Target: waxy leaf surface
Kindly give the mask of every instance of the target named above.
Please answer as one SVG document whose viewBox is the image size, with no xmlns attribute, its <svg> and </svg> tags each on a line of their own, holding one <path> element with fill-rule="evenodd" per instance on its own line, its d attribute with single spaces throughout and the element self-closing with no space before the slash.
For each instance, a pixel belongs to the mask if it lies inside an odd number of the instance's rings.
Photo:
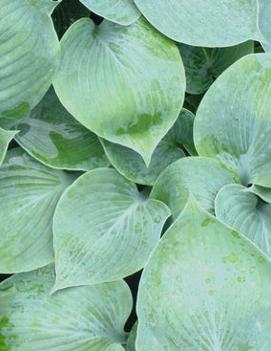
<svg viewBox="0 0 271 351">
<path fill-rule="evenodd" d="M 166 205 L 159 201 L 145 198 L 143 194 L 139 193 L 135 185 L 124 178 L 112 169 L 99 168 L 84 174 L 64 193 L 57 206 L 54 218 L 54 244 L 56 268 L 56 283 L 55 290 L 71 286 L 91 284 L 117 280 L 136 272 L 144 266 L 152 250 L 158 241 L 164 224 L 170 213 Z"/>
<path fill-rule="evenodd" d="M 102 284 L 91 287 L 78 287 L 69 289 L 50 295 L 50 291 L 54 283 L 54 267 L 51 265 L 33 272 L 17 274 L 0 284 L 0 351 L 39 351 L 43 350 L 66 351 L 124 351 L 123 345 L 126 341 L 126 336 L 123 330 L 124 325 L 130 313 L 132 305 L 131 293 L 127 285 L 122 281 Z"/>
<path fill-rule="evenodd" d="M 40 1 L 26 0 L 1 0 L 0 7 L 0 54 L 1 60 L 0 67 L 0 126 L 7 129 L 16 123 L 19 119 L 23 117 L 38 103 L 49 87 L 56 69 L 59 63 L 59 44 L 50 15 L 58 1 L 44 0 Z"/>
<path fill-rule="evenodd" d="M 265 187 L 271 187 L 271 118 L 270 109 L 271 87 L 271 54 L 253 54 L 246 56 L 235 63 L 222 74 L 214 83 L 205 95 L 198 109 L 194 125 L 194 141 L 199 155 L 204 156 L 215 157 L 239 174 L 243 185 L 255 184 Z"/>
<path fill-rule="evenodd" d="M 14 273 L 32 270 L 45 265 L 53 261 L 53 239 L 52 226 L 53 216 L 56 204 L 60 196 L 66 187 L 73 181 L 74 177 L 63 172 L 51 169 L 44 166 L 31 158 L 18 147 L 9 151 L 5 160 L 0 169 L 0 273 Z"/>
<path fill-rule="evenodd" d="M 104 20 L 98 27 L 90 19 L 84 18 L 74 23 L 65 34 L 61 41 L 62 56 L 60 70 L 54 82 L 56 92 L 62 103 L 67 109 L 78 121 L 104 139 L 129 147 L 139 153 L 148 166 L 155 148 L 177 119 L 182 106 L 185 88 L 184 68 L 176 45 L 168 39 L 164 37 L 152 27 L 142 18 L 127 27 Z"/>
<path fill-rule="evenodd" d="M 105 155 L 102 147 L 96 135 L 78 123 L 63 107 L 52 89 L 51 88 L 42 100 L 30 113 L 26 118 L 22 119 L 16 127 L 20 132 L 16 137 L 16 141 L 32 156 L 43 163 L 51 167 L 56 168 L 72 170 L 88 170 L 99 167 L 106 167 L 109 163 Z"/>
<path fill-rule="evenodd" d="M 231 351 L 269 351 L 271 342 L 270 328 L 271 324 L 271 263 L 247 240 L 236 232 L 225 226 L 214 217 L 202 210 L 193 202 L 189 201 L 187 206 L 177 220 L 164 235 L 151 257 L 144 271 L 140 284 L 137 310 L 139 321 L 136 347 L 136 351 L 147 351 L 151 350 L 162 351 L 212 351 L 216 350 Z"/>
</svg>

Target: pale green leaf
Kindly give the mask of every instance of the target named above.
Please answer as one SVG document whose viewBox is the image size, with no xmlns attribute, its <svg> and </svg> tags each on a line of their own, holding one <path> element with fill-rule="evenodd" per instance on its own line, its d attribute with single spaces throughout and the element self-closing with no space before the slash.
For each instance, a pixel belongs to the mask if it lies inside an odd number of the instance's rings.
<svg viewBox="0 0 271 351">
<path fill-rule="evenodd" d="M 136 21 L 140 17 L 140 13 L 132 0 L 80 0 L 85 6 L 95 13 L 111 21 L 121 25 L 129 25 Z"/>
<path fill-rule="evenodd" d="M 147 168 L 141 156 L 133 150 L 124 147 L 120 145 L 108 142 L 106 140 L 102 141 L 106 154 L 113 166 L 124 176 L 135 183 L 147 185 L 153 185 L 160 173 L 170 164 L 180 158 L 186 156 L 182 148 L 185 147 L 193 151 L 195 150 L 193 142 L 193 126 L 194 116 L 190 111 L 183 109 L 174 125 L 164 138 L 160 142 L 153 153 L 150 164 Z"/>
<path fill-rule="evenodd" d="M 0 167 L 4 159 L 10 142 L 14 137 L 17 133 L 17 131 L 7 131 L 1 128 L 0 129 Z"/>
<path fill-rule="evenodd" d="M 255 184 L 266 187 L 271 187 L 271 118 L 270 109 L 271 87 L 271 54 L 252 54 L 244 57 L 235 63 L 222 74 L 210 88 L 204 97 L 198 109 L 194 125 L 194 141 L 199 155 L 204 156 L 215 157 L 239 174 L 243 185 Z"/>
<path fill-rule="evenodd" d="M 55 212 L 53 228 L 54 234 L 54 244 L 56 268 L 56 283 L 55 290 L 71 286 L 91 284 L 117 280 L 133 273 L 143 268 L 152 250 L 159 239 L 163 225 L 170 213 L 166 205 L 159 201 L 145 198 L 143 194 L 139 193 L 135 185 L 124 178 L 112 169 L 100 168 L 86 173 L 79 178 L 63 195 L 58 204 Z"/>
<path fill-rule="evenodd" d="M 236 232 L 225 226 L 214 217 L 199 208 L 195 203 L 190 200 L 187 206 L 177 220 L 164 235 L 151 257 L 144 271 L 140 284 L 137 310 L 139 321 L 136 347 L 136 351 L 215 351 L 269 351 L 271 342 L 271 264 L 250 242 Z"/>
<path fill-rule="evenodd" d="M 0 286 L 0 351 L 8 351 L 100 351 L 125 351 L 121 345 L 127 339 L 123 329 L 124 325 L 130 313 L 132 305 L 132 298 L 128 286 L 122 281 L 102 284 L 91 287 L 79 287 L 66 289 L 50 296 L 50 291 L 54 283 L 54 267 L 52 265 L 33 272 L 17 274 L 3 282 Z"/>
<path fill-rule="evenodd" d="M 0 70 L 0 125 L 5 128 L 9 128 L 28 113 L 40 100 L 50 86 L 54 74 L 59 63 L 59 44 L 50 15 L 53 9 L 59 2 L 48 0 L 36 1 L 30 0 L 1 0 L 0 9 L 0 55 L 1 59 Z"/>
<path fill-rule="evenodd" d="M 186 74 L 186 82 L 187 84 L 186 91 L 191 94 L 202 94 L 208 89 L 213 82 L 223 71 L 240 58 L 247 54 L 253 53 L 254 44 L 251 40 L 246 42 L 232 47 L 222 48 L 211 48 L 197 47 L 181 44 L 178 45 L 184 63 Z"/>
<path fill-rule="evenodd" d="M 53 261 L 52 226 L 53 215 L 57 201 L 64 190 L 73 180 L 73 176 L 67 174 L 61 171 L 54 170 L 46 167 L 31 158 L 18 147 L 9 151 L 5 160 L 0 169 L 0 273 L 12 273 L 32 270 L 45 265 Z"/>
<path fill-rule="evenodd" d="M 32 110 L 28 116 L 21 120 L 16 127 L 20 132 L 16 137 L 16 141 L 32 156 L 46 165 L 55 168 L 74 170 L 88 170 L 99 167 L 107 167 L 109 163 L 105 155 L 102 147 L 96 135 L 78 123 L 63 107 L 52 89 L 50 89 L 46 95 L 38 105 Z"/>
<path fill-rule="evenodd" d="M 248 238 L 264 253 L 271 259 L 271 205 L 266 203 L 257 196 L 241 185 L 234 184 L 236 185 L 225 185 L 219 192 L 215 201 L 215 210 L 217 218 L 238 231 Z"/>
<path fill-rule="evenodd" d="M 219 190 L 225 185 L 235 183 L 238 179 L 238 178 L 217 161 L 206 157 L 186 157 L 171 164 L 159 177 L 155 184 L 150 197 L 161 201 L 168 205 L 171 210 L 174 219 L 176 219 L 185 206 L 188 200 L 189 194 L 193 194 L 199 205 L 204 209 L 214 214 L 214 200 Z"/>
<path fill-rule="evenodd" d="M 78 21 L 70 27 L 61 40 L 62 56 L 60 69 L 54 83 L 55 88 L 60 100 L 70 113 L 81 123 L 101 137 L 107 140 L 130 148 L 140 153 L 148 166 L 155 148 L 177 119 L 182 106 L 185 88 L 185 81 L 183 65 L 177 48 L 174 43 L 162 36 L 145 21 L 141 18 L 133 24 L 127 27 L 121 26 L 105 20 L 98 27 L 89 19 L 85 18 Z"/>
<path fill-rule="evenodd" d="M 135 322 L 129 334 L 129 336 L 127 340 L 126 350 L 129 351 L 136 351 L 135 346 L 136 338 L 137 334 L 137 330 L 138 324 L 139 323 Z"/>
<path fill-rule="evenodd" d="M 266 41 L 265 36 L 270 34 L 270 24 L 268 19 L 270 19 L 269 0 L 225 0 L 221 1 L 207 0 L 171 0 L 167 1 L 163 0 L 134 0 L 139 9 L 152 25 L 169 37 L 179 42 L 194 46 L 213 47 L 221 47 L 232 46 L 250 39 L 260 41 Z"/>
<path fill-rule="evenodd" d="M 247 189 L 249 191 L 255 194 L 261 198 L 263 200 L 268 203 L 271 203 L 271 188 L 267 188 L 256 185 L 253 185 Z"/>
</svg>

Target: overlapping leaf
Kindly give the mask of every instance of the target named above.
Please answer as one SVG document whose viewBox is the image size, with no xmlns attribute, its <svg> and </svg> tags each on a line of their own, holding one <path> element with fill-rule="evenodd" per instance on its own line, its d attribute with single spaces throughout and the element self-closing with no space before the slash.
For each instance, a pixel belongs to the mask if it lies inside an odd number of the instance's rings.
<svg viewBox="0 0 271 351">
<path fill-rule="evenodd" d="M 140 17 L 140 13 L 132 0 L 80 0 L 84 5 L 97 14 L 111 21 L 121 25 L 129 25 L 136 21 Z"/>
<path fill-rule="evenodd" d="M 31 112 L 26 118 L 22 119 L 16 127 L 20 132 L 16 137 L 16 141 L 31 155 L 43 163 L 51 167 L 72 170 L 87 170 L 99 167 L 106 167 L 109 163 L 105 155 L 97 136 L 81 125 L 68 113 L 60 103 L 52 88 L 42 100 Z"/>
<path fill-rule="evenodd" d="M 132 304 L 131 294 L 127 285 L 122 281 L 102 284 L 91 287 L 79 287 L 67 289 L 50 296 L 50 290 L 54 283 L 54 266 L 49 266 L 42 269 L 28 273 L 17 274 L 0 284 L 0 350 L 21 351 L 53 350 L 58 351 L 99 351 L 103 350 L 110 351 L 124 351 L 122 345 L 127 341 L 123 328 L 131 310 Z"/>
<path fill-rule="evenodd" d="M 1 0 L 0 7 L 0 55 L 1 59 L 0 68 L 0 126 L 4 128 L 8 128 L 15 124 L 16 121 L 25 116 L 40 100 L 50 86 L 52 79 L 59 62 L 59 43 L 51 21 L 50 14 L 59 1 L 45 0 L 40 1 L 20 0 Z"/>
<path fill-rule="evenodd" d="M 100 168 L 89 172 L 80 177 L 64 194 L 58 204 L 54 218 L 54 244 L 56 268 L 56 283 L 55 290 L 71 286 L 93 284 L 120 279 L 141 269 L 147 261 L 150 253 L 159 239 L 163 225 L 170 213 L 166 205 L 159 201 L 146 198 L 138 192 L 136 186 L 121 176 L 114 170 Z"/>
<path fill-rule="evenodd" d="M 143 14 L 156 28 L 169 37 L 179 42 L 194 46 L 215 47 L 222 47 L 234 45 L 250 39 L 263 42 L 267 49 L 270 47 L 271 35 L 269 19 L 271 14 L 271 6 L 269 0 L 225 0 L 221 1 L 207 0 L 171 0 L 167 1 L 161 0 L 135 0 L 135 3 Z"/>
<path fill-rule="evenodd" d="M 221 73 L 232 64 L 243 56 L 253 52 L 254 44 L 251 40 L 246 42 L 232 47 L 222 48 L 211 48 L 197 47 L 181 44 L 178 45 L 184 64 L 186 72 L 186 82 L 187 84 L 186 91 L 191 94 L 200 94 L 204 93 Z"/>
<path fill-rule="evenodd" d="M 6 159 L 0 169 L 0 250 L 0 272 L 5 273 L 10 273 L 21 272 L 34 269 L 45 265 L 53 261 L 53 247 L 52 220 L 56 204 L 62 192 L 72 181 L 74 177 L 63 172 L 47 168 L 31 158 L 19 148 L 15 148 L 8 152 Z"/>
<path fill-rule="evenodd" d="M 102 142 L 104 146 L 106 154 L 114 167 L 123 175 L 128 179 L 138 184 L 153 185 L 153 184 L 161 172 L 170 164 L 180 158 L 185 157 L 184 149 L 187 149 L 190 153 L 195 153 L 195 148 L 193 142 L 193 129 L 194 115 L 187 110 L 183 109 L 174 125 L 164 138 L 160 142 L 154 152 L 149 166 L 147 168 L 141 156 L 131 149 L 105 141 Z"/>
<path fill-rule="evenodd" d="M 244 185 L 254 184 L 266 187 L 271 187 L 271 120 L 270 107 L 271 85 L 271 54 L 255 54 L 246 56 L 238 61 L 223 73 L 210 88 L 204 97 L 198 109 L 194 125 L 194 139 L 197 151 L 202 156 L 216 157 L 229 168 L 240 174 L 241 182 Z"/>
<path fill-rule="evenodd" d="M 1 128 L 0 129 L 0 167 L 4 159 L 10 142 L 13 138 L 16 135 L 17 131 L 7 131 Z"/>
<path fill-rule="evenodd" d="M 161 201 L 168 205 L 171 210 L 174 219 L 176 219 L 185 206 L 190 193 L 195 197 L 201 207 L 209 212 L 214 213 L 214 201 L 218 192 L 224 185 L 234 183 L 238 181 L 238 177 L 217 161 L 206 157 L 187 157 L 171 164 L 160 176 L 155 184 L 150 197 Z"/>
<path fill-rule="evenodd" d="M 137 308 L 139 322 L 136 346 L 137 351 L 161 350 L 182 351 L 214 350 L 233 351 L 233 350 L 268 351 L 270 347 L 271 337 L 269 332 L 271 325 L 271 265 L 250 242 L 218 221 L 214 217 L 199 209 L 195 203 L 190 201 L 186 208 L 175 223 L 165 234 L 151 257 L 144 271 L 140 286 Z"/>
<path fill-rule="evenodd" d="M 141 18 L 133 24 L 127 27 L 122 26 L 106 21 L 97 26 L 89 19 L 82 19 L 72 25 L 61 40 L 62 56 L 60 70 L 55 80 L 54 85 L 60 100 L 70 113 L 81 123 L 104 139 L 129 147 L 141 154 L 146 164 L 150 163 L 152 152 L 177 119 L 182 106 L 185 84 L 184 71 L 180 56 L 176 47 L 171 41 L 161 35 Z"/>
<path fill-rule="evenodd" d="M 246 236 L 271 259 L 271 205 L 265 202 L 241 185 L 227 185 L 220 190 L 215 201 L 215 206 L 216 216 L 222 221 Z"/>
</svg>

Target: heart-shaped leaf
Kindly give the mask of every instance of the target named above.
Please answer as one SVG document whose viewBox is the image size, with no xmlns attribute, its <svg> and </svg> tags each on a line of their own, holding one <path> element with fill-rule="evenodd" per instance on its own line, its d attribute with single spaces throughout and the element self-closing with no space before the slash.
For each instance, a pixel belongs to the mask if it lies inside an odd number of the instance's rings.
<svg viewBox="0 0 271 351">
<path fill-rule="evenodd" d="M 145 21 L 141 18 L 133 24 L 127 27 L 118 25 L 105 20 L 98 27 L 89 19 L 84 18 L 78 21 L 70 27 L 61 40 L 62 56 L 60 69 L 54 83 L 56 92 L 64 106 L 78 121 L 104 139 L 129 147 L 141 154 L 146 164 L 150 164 L 151 156 L 155 148 L 177 119 L 182 106 L 185 87 L 185 79 L 183 65 L 177 48 L 174 43 L 162 36 Z"/>
<path fill-rule="evenodd" d="M 215 201 L 215 211 L 218 219 L 240 232 L 248 238 L 271 259 L 271 205 L 266 203 L 257 196 L 241 185 L 234 184 L 236 185 L 225 185 L 219 192 Z"/>
<path fill-rule="evenodd" d="M 62 351 L 84 351 L 88 350 L 95 351 L 125 351 L 122 346 L 126 341 L 126 336 L 122 328 L 130 313 L 132 305 L 131 293 L 127 285 L 122 281 L 102 284 L 90 287 L 78 287 L 69 289 L 50 295 L 50 290 L 54 283 L 54 267 L 50 266 L 33 272 L 17 274 L 0 284 L 0 350 L 19 351 L 39 351 L 43 350 Z"/>
<path fill-rule="evenodd" d="M 271 12 L 271 8 L 269 0 L 227 0 L 220 1 L 208 0 L 172 0 L 168 1 L 162 0 L 134 0 L 139 9 L 151 24 L 167 36 L 179 42 L 195 46 L 214 47 L 222 47 L 234 45 L 250 39 L 265 42 L 270 42 L 270 25 L 269 21 Z"/>
<path fill-rule="evenodd" d="M 64 193 L 57 206 L 54 218 L 54 244 L 56 268 L 56 283 L 55 290 L 71 286 L 93 284 L 109 281 L 113 281 L 129 275 L 139 270 L 145 265 L 150 253 L 159 239 L 163 225 L 170 213 L 166 205 L 159 201 L 146 199 L 143 195 L 138 192 L 136 186 L 121 176 L 113 169 L 100 168 L 84 174 Z"/>
<path fill-rule="evenodd" d="M 271 54 L 254 54 L 246 56 L 235 63 L 222 74 L 210 88 L 204 97 L 198 109 L 194 125 L 194 141 L 199 155 L 204 156 L 215 157 L 239 174 L 243 185 L 255 184 L 266 187 L 271 187 L 271 120 L 270 107 L 271 85 Z"/>
<path fill-rule="evenodd" d="M 121 25 L 129 25 L 136 21 L 140 17 L 140 13 L 132 0 L 80 0 L 85 6 L 95 13 L 111 21 Z"/>
<path fill-rule="evenodd" d="M 56 69 L 59 63 L 59 44 L 50 15 L 58 1 L 44 0 L 40 1 L 18 0 L 1 0 L 0 43 L 0 55 L 1 59 L 0 70 L 0 125 L 4 128 L 8 128 L 15 124 L 19 119 L 23 117 L 38 103 L 49 87 Z"/>
<path fill-rule="evenodd" d="M 249 41 L 232 47 L 222 48 L 211 48 L 197 47 L 181 44 L 178 45 L 184 63 L 186 74 L 186 82 L 187 84 L 186 91 L 191 94 L 202 94 L 208 89 L 213 82 L 223 71 L 240 58 L 248 54 L 253 52 L 254 46 L 253 41 Z"/>
<path fill-rule="evenodd" d="M 4 159 L 10 142 L 14 137 L 17 133 L 17 131 L 7 131 L 3 129 L 0 128 L 0 167 Z"/>
<path fill-rule="evenodd" d="M 173 163 L 160 175 L 151 192 L 151 198 L 153 198 L 161 201 L 168 205 L 171 210 L 174 219 L 176 219 L 185 206 L 189 197 L 189 194 L 193 194 L 201 207 L 209 212 L 214 213 L 214 200 L 219 190 L 225 185 L 235 183 L 239 178 L 229 171 L 220 163 L 216 160 L 204 157 L 187 157 Z"/>
<path fill-rule="evenodd" d="M 46 165 L 55 168 L 74 170 L 88 170 L 99 167 L 106 167 L 109 163 L 105 155 L 102 147 L 96 135 L 78 123 L 63 107 L 52 89 L 51 88 L 42 100 L 30 113 L 26 118 L 22 119 L 16 127 L 20 132 L 16 137 L 16 141 L 32 156 Z"/>
<path fill-rule="evenodd" d="M 51 169 L 46 167 L 32 159 L 18 147 L 9 151 L 5 160 L 0 169 L 0 273 L 12 273 L 32 270 L 45 265 L 53 261 L 52 226 L 52 221 L 55 208 L 57 202 L 64 189 L 71 183 L 74 177 L 63 172 Z"/>
<path fill-rule="evenodd" d="M 193 152 L 195 149 L 193 142 L 193 128 L 194 116 L 190 111 L 183 109 L 174 125 L 164 138 L 160 141 L 153 154 L 149 167 L 146 166 L 141 156 L 134 151 L 117 144 L 110 143 L 105 140 L 102 142 L 107 156 L 114 167 L 124 176 L 135 183 L 147 185 L 153 185 L 160 173 L 170 164 L 180 158 L 185 156 L 183 149 L 185 147 Z"/>
<path fill-rule="evenodd" d="M 212 351 L 216 350 L 231 351 L 268 351 L 271 344 L 271 336 L 270 332 L 271 322 L 271 264 L 249 241 L 224 225 L 206 212 L 200 209 L 194 202 L 189 201 L 188 205 L 176 221 L 164 235 L 151 257 L 144 271 L 140 284 L 137 310 L 139 321 L 136 347 L 136 351 L 147 351 L 151 350 L 162 351 L 168 350 L 173 351 Z"/>
</svg>

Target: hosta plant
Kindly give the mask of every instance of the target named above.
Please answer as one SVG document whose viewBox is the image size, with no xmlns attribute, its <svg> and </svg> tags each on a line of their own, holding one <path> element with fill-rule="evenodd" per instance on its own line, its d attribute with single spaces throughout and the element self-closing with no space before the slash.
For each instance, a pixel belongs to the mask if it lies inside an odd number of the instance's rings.
<svg viewBox="0 0 271 351">
<path fill-rule="evenodd" d="M 270 1 L 262 0 L 166 0 L 0 0 L 0 312 L 0 351 L 271 351 L 271 58 Z"/>
</svg>

